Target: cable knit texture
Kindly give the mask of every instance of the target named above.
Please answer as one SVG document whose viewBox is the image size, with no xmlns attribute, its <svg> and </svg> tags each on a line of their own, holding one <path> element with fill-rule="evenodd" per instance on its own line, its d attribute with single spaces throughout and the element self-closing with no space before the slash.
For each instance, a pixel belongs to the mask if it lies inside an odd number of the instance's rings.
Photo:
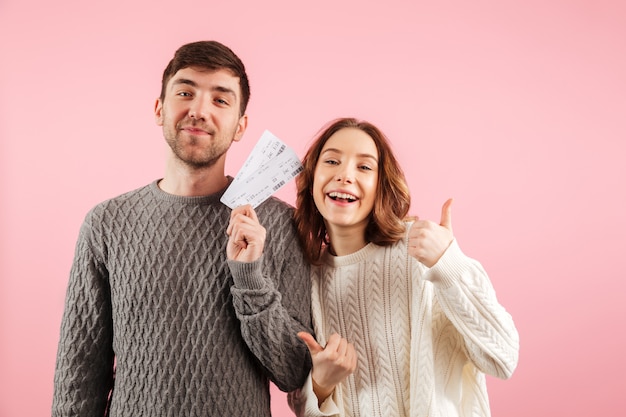
<svg viewBox="0 0 626 417">
<path fill-rule="evenodd" d="M 112 390 L 109 415 L 114 416 L 270 416 L 269 377 L 285 392 L 303 385 L 311 367 L 308 349 L 297 337 L 297 331 L 311 329 L 309 268 L 302 255 L 292 221 L 292 208 L 277 199 L 270 199 L 256 209 L 260 222 L 268 230 L 263 258 L 253 263 L 226 261 L 226 230 L 231 210 L 219 201 L 222 192 L 207 197 L 180 197 L 161 192 L 156 182 L 100 204 L 88 213 L 80 232 L 68 287 L 54 381 L 53 416 L 103 416 L 105 411 L 108 393 Z"/>
<path fill-rule="evenodd" d="M 303 387 L 289 394 L 290 407 L 300 416 L 340 416 L 485 417 L 490 415 L 485 378 L 486 373 L 502 378 L 509 378 L 517 365 L 519 345 L 518 334 L 511 317 L 498 302 L 493 288 L 482 266 L 476 261 L 464 256 L 455 240 L 435 266 L 429 270 L 408 254 L 406 238 L 389 248 L 370 244 L 349 256 L 335 257 L 326 253 L 323 265 L 312 269 L 312 309 L 314 326 L 319 344 L 325 345 L 328 337 L 336 332 L 353 343 L 358 354 L 358 362 L 356 372 L 336 388 L 332 396 L 318 407 L 310 376 Z"/>
</svg>

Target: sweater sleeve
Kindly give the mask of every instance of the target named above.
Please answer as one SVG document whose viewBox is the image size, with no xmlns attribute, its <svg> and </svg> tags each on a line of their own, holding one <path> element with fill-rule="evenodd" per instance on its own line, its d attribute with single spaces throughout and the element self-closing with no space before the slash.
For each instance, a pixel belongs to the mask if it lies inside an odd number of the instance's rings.
<svg viewBox="0 0 626 417">
<path fill-rule="evenodd" d="M 90 241 L 91 235 L 90 217 L 88 216 L 80 231 L 67 289 L 64 313 L 62 320 L 54 380 L 54 390 L 52 410 L 52 417 L 71 416 L 89 416 L 104 415 L 108 396 L 113 384 L 113 368 L 114 358 L 112 346 L 112 327 L 110 293 L 106 271 L 95 255 Z"/>
<path fill-rule="evenodd" d="M 479 262 L 465 256 L 455 239 L 437 264 L 426 272 L 425 278 L 433 283 L 438 300 L 444 312 L 463 338 L 469 358 L 477 368 L 486 373 L 504 379 L 509 378 L 517 366 L 519 350 L 519 336 L 511 316 L 498 301 L 493 287 L 485 271 Z"/>
<path fill-rule="evenodd" d="M 319 406 L 317 397 L 314 392 L 311 374 L 309 374 L 303 387 L 294 391 L 289 392 L 288 397 L 288 404 L 297 417 L 339 417 L 341 413 L 335 401 L 336 391 L 330 396 Z"/>
<path fill-rule="evenodd" d="M 311 358 L 307 347 L 296 334 L 301 331 L 312 333 L 310 305 L 310 269 L 303 256 L 290 217 L 284 216 L 282 224 L 264 225 L 273 232 L 267 236 L 265 254 L 256 262 L 246 263 L 228 260 L 234 284 L 231 290 L 235 312 L 241 324 L 241 333 L 249 348 L 278 388 L 286 392 L 302 387 L 311 368 Z"/>
</svg>

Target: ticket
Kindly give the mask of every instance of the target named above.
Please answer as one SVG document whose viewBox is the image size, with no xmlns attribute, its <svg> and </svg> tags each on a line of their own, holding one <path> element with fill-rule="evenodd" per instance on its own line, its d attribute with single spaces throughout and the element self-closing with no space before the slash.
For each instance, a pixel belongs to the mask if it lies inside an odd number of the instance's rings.
<svg viewBox="0 0 626 417">
<path fill-rule="evenodd" d="M 296 153 L 283 142 L 266 129 L 231 184 L 220 200 L 231 209 L 241 205 L 250 204 L 255 208 L 286 184 L 302 171 L 303 167 Z"/>
</svg>

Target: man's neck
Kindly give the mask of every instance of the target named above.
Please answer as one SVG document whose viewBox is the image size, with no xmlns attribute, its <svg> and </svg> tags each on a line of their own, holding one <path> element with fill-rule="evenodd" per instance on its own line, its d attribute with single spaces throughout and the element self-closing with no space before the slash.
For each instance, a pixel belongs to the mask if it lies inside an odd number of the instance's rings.
<svg viewBox="0 0 626 417">
<path fill-rule="evenodd" d="M 166 168 L 166 172 L 164 177 L 158 184 L 161 189 L 167 193 L 180 196 L 204 196 L 213 194 L 225 188 L 228 183 L 228 179 L 225 175 L 223 163 L 218 163 L 210 167 L 199 169 L 193 169 L 191 168 L 169 163 Z"/>
</svg>

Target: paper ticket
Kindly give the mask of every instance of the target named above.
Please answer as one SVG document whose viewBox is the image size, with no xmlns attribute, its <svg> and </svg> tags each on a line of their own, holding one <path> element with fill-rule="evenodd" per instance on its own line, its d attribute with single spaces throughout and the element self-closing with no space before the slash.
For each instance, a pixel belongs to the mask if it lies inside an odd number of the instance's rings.
<svg viewBox="0 0 626 417">
<path fill-rule="evenodd" d="M 262 135 L 231 184 L 220 200 L 231 209 L 241 205 L 250 204 L 255 208 L 295 177 L 303 168 L 301 163 L 295 152 L 273 134 L 266 130 Z"/>
</svg>

